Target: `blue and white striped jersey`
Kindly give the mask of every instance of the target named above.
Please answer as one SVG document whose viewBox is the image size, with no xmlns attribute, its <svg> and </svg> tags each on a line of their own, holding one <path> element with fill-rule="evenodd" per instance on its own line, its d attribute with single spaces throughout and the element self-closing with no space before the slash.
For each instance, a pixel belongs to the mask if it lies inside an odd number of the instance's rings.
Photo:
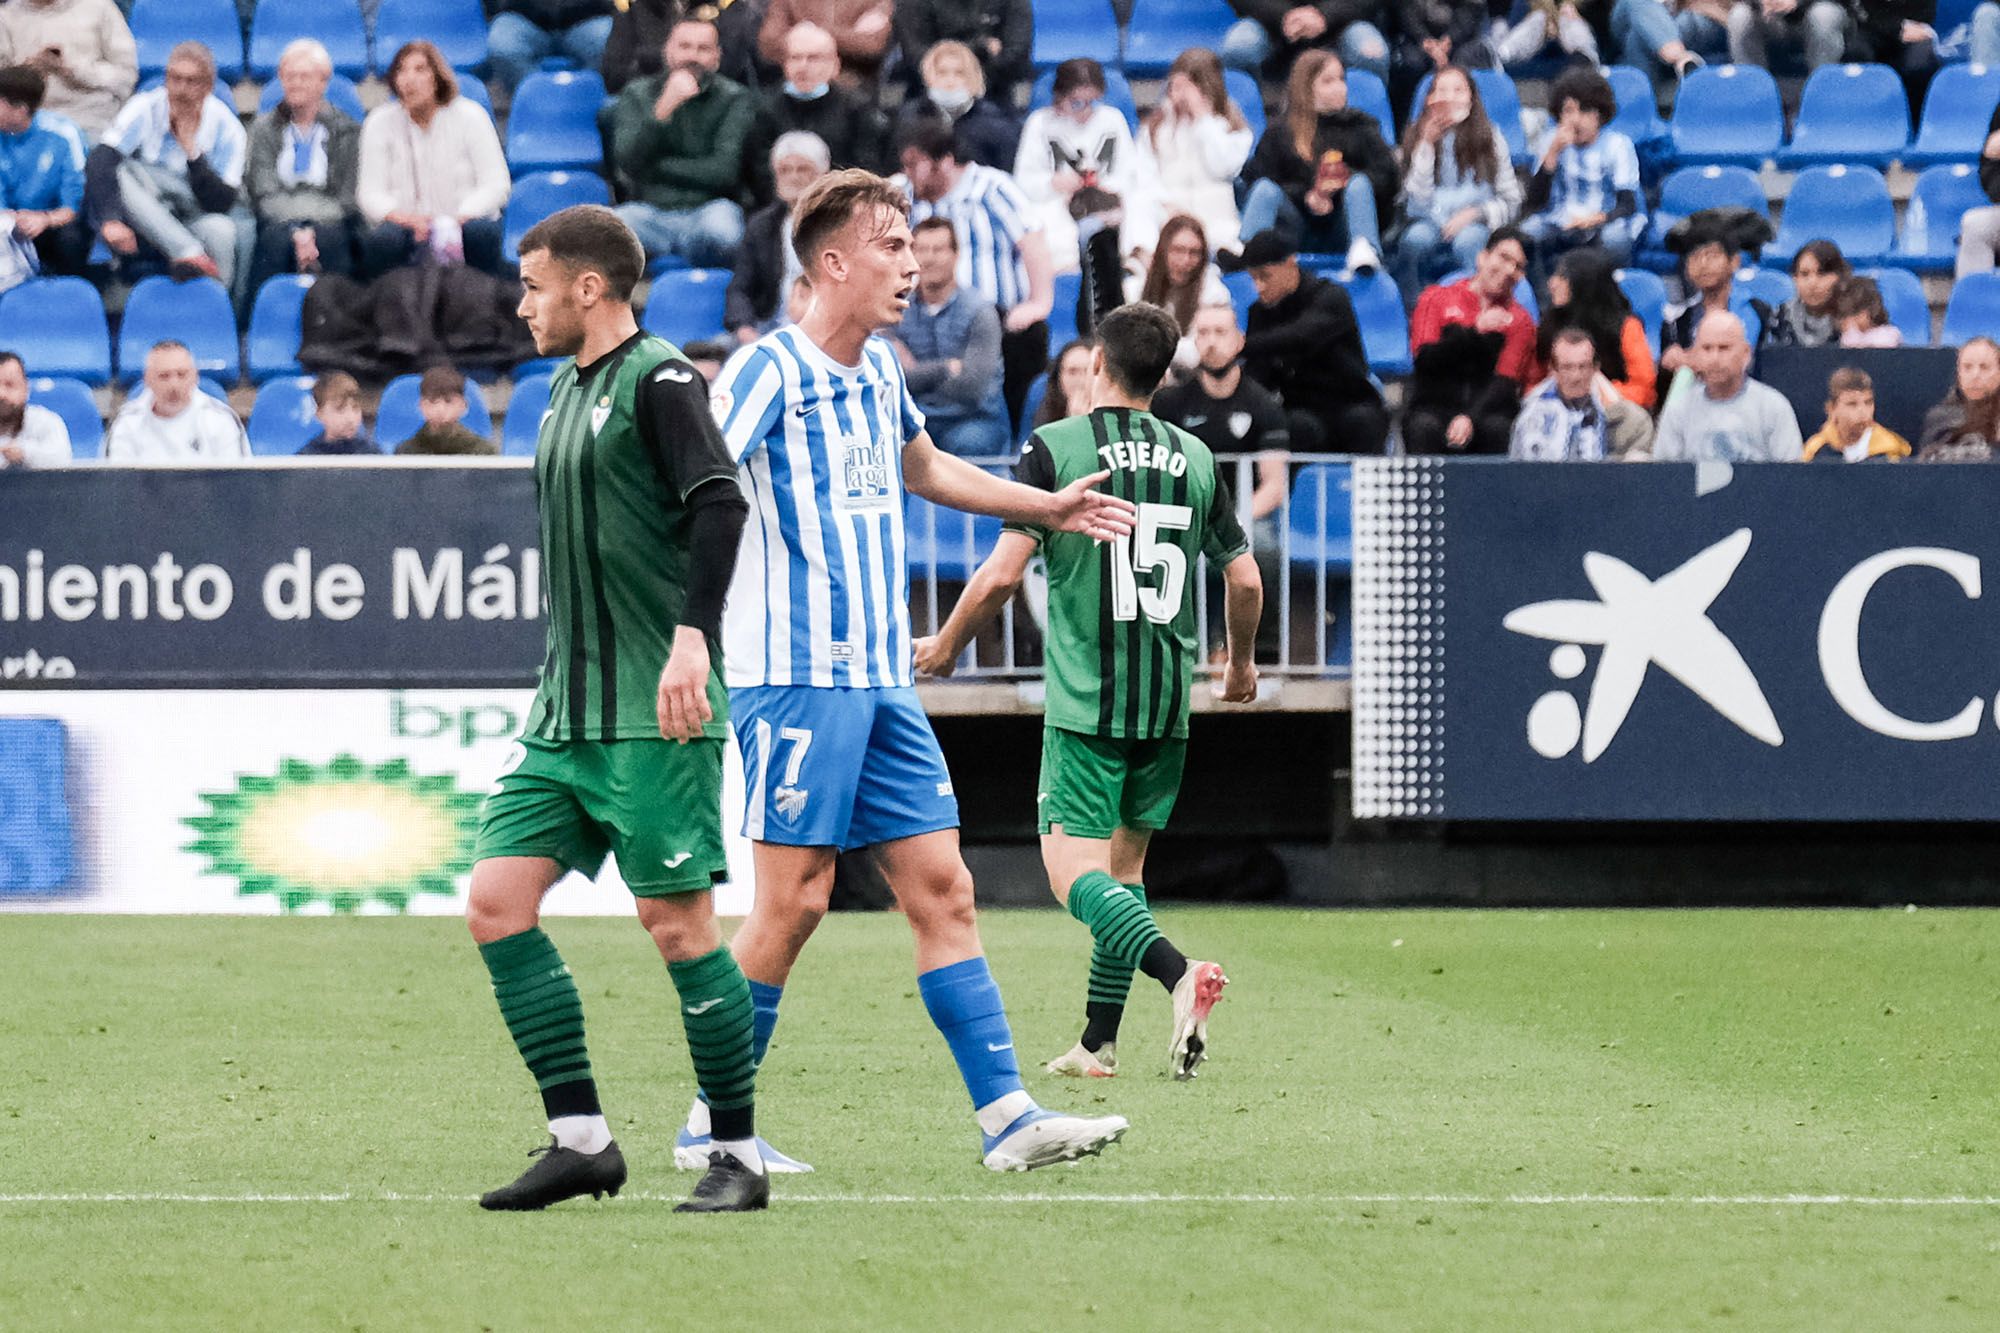
<svg viewBox="0 0 2000 1333">
<path fill-rule="evenodd" d="M 900 451 L 922 431 L 925 417 L 910 396 L 899 360 L 885 340 L 869 339 L 860 366 L 842 366 L 792 325 L 766 335 L 733 355 L 715 382 L 711 403 L 726 444 L 740 466 L 740 480 L 751 508 L 723 619 L 724 679 L 730 687 L 765 685 L 884 688 L 913 684 Z"/>
<path fill-rule="evenodd" d="M 185 176 L 188 157 L 171 131 L 166 89 L 162 87 L 137 94 L 122 107 L 102 141 L 127 156 Z M 204 102 L 195 144 L 208 166 L 226 183 L 236 188 L 242 185 L 247 149 L 247 134 L 233 109 L 211 94 Z"/>
<path fill-rule="evenodd" d="M 957 184 L 937 201 L 914 200 L 910 217 L 912 225 L 934 215 L 952 221 L 959 243 L 958 284 L 983 296 L 1005 312 L 1029 297 L 1028 274 L 1017 249 L 1021 238 L 1037 229 L 1029 202 L 1013 179 L 1006 173 L 979 163 L 967 163 Z"/>
</svg>

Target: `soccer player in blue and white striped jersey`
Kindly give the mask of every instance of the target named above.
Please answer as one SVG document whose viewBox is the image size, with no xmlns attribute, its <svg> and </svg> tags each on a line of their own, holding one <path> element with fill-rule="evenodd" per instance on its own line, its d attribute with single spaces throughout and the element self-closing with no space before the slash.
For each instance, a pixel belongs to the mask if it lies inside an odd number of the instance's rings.
<svg viewBox="0 0 2000 1333">
<path fill-rule="evenodd" d="M 963 1075 L 983 1136 L 983 1162 L 995 1171 L 1028 1169 L 1097 1152 L 1127 1128 L 1122 1117 L 1081 1118 L 1044 1111 L 1022 1088 L 1012 1036 L 976 930 L 972 880 L 960 856 L 952 779 L 913 688 L 903 526 L 904 488 L 942 505 L 1109 539 L 1129 530 L 1131 505 L 1098 492 L 1103 471 L 1052 493 L 995 477 L 934 447 L 893 352 L 875 333 L 900 321 L 918 279 L 903 193 L 871 172 L 848 170 L 824 176 L 796 205 L 793 242 L 811 286 L 811 304 L 797 325 L 765 336 L 735 354 L 715 383 L 711 403 L 751 506 L 724 622 L 724 674 L 747 777 L 746 835 L 755 843 L 756 899 L 731 948 L 751 983 L 759 1058 L 771 1036 L 783 984 L 827 906 L 838 852 L 864 848 L 875 872 L 894 892 L 915 933 L 919 988 Z M 708 1108 L 698 1102 L 676 1148 L 679 1165 L 705 1164 Z M 778 1153 L 765 1154 L 770 1170 L 803 1169 Z"/>
</svg>

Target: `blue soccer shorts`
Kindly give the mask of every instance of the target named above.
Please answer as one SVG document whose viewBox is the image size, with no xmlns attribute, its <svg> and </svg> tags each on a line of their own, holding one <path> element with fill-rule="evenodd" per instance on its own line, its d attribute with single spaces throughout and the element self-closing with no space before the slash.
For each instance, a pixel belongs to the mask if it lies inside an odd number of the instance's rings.
<svg viewBox="0 0 2000 1333">
<path fill-rule="evenodd" d="M 745 836 L 753 840 L 789 846 L 859 848 L 959 826 L 959 814 L 949 770 L 914 688 L 867 689 L 796 686 L 748 686 L 730 690 L 731 723 L 742 755 L 746 781 Z"/>
</svg>

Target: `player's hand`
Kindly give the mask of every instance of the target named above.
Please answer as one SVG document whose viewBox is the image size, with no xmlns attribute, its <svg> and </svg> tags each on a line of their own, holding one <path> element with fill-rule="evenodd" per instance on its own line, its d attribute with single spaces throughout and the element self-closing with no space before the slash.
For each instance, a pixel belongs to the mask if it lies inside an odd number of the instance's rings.
<svg viewBox="0 0 2000 1333">
<path fill-rule="evenodd" d="M 1222 679 L 1215 692 L 1220 701 L 1228 703 L 1246 703 L 1254 701 L 1257 694 L 1258 676 L 1254 663 L 1249 661 L 1239 662 L 1233 659 L 1229 663 Z"/>
<path fill-rule="evenodd" d="M 922 675 L 942 678 L 952 676 L 956 665 L 956 655 L 947 655 L 942 647 L 939 636 L 934 635 L 920 638 L 914 644 L 914 667 Z"/>
<path fill-rule="evenodd" d="M 1132 502 L 1095 490 L 1112 475 L 1109 470 L 1103 470 L 1076 481 L 1050 496 L 1050 513 L 1047 527 L 1057 530 L 1084 534 L 1099 540 L 1111 540 L 1132 532 L 1136 510 Z"/>
<path fill-rule="evenodd" d="M 661 736 L 683 743 L 703 737 L 705 724 L 714 718 L 705 693 L 711 669 L 706 638 L 699 630 L 686 626 L 676 628 L 673 650 L 660 678 L 656 707 Z"/>
</svg>

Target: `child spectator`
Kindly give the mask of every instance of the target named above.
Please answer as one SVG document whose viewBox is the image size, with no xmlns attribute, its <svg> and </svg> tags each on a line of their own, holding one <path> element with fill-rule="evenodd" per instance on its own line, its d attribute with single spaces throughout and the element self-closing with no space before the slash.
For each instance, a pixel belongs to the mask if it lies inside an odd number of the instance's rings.
<svg viewBox="0 0 2000 1333">
<path fill-rule="evenodd" d="M 321 427 L 321 431 L 296 451 L 301 456 L 379 455 L 382 451 L 373 438 L 364 430 L 360 386 L 352 376 L 342 372 L 332 372 L 321 376 L 315 381 L 312 392 L 315 406 L 315 416 Z"/>
<path fill-rule="evenodd" d="M 1549 99 L 1558 123 L 1541 152 L 1526 191 L 1526 206 L 1535 213 L 1521 225 L 1537 246 L 1544 266 L 1565 251 L 1591 244 L 1601 245 L 1618 264 L 1628 262 L 1645 222 L 1636 149 L 1623 133 L 1605 128 L 1616 114 L 1615 96 L 1607 80 L 1592 67 L 1572 67 L 1555 80 Z"/>
<path fill-rule="evenodd" d="M 1766 302 L 1736 292 L 1733 279 L 1746 253 L 1751 253 L 1771 237 L 1768 220 L 1746 209 L 1719 208 L 1702 210 L 1678 222 L 1666 235 L 1666 249 L 1682 256 L 1682 276 L 1690 295 L 1684 303 L 1668 307 L 1662 324 L 1660 371 L 1669 376 L 1691 362 L 1691 352 L 1701 323 L 1711 314 L 1733 313 L 1752 331 L 1753 345 L 1774 321 L 1774 313 Z"/>
<path fill-rule="evenodd" d="M 1855 276 L 1843 280 L 1836 289 L 1834 314 L 1841 329 L 1840 346 L 1852 348 L 1892 348 L 1902 345 L 1901 330 L 1891 322 L 1877 284 L 1871 278 Z"/>
<path fill-rule="evenodd" d="M 1866 372 L 1855 368 L 1841 368 L 1829 378 L 1827 405 L 1828 418 L 1822 429 L 1804 443 L 1803 460 L 1810 462 L 1861 462 L 1898 461 L 1912 454 L 1909 442 L 1876 422 L 1872 380 Z"/>
<path fill-rule="evenodd" d="M 1840 283 L 1851 275 L 1851 269 L 1836 243 L 1822 238 L 1807 242 L 1794 257 L 1791 274 L 1796 294 L 1779 306 L 1767 330 L 1767 340 L 1771 345 L 1824 346 L 1837 342 L 1841 331 L 1835 315 L 1835 296 Z"/>
<path fill-rule="evenodd" d="M 423 373 L 419 386 L 419 407 L 424 423 L 417 433 L 395 447 L 396 455 L 455 456 L 497 454 L 497 448 L 491 440 L 465 427 L 460 421 L 468 409 L 465 378 L 451 366 L 435 366 Z"/>
</svg>

